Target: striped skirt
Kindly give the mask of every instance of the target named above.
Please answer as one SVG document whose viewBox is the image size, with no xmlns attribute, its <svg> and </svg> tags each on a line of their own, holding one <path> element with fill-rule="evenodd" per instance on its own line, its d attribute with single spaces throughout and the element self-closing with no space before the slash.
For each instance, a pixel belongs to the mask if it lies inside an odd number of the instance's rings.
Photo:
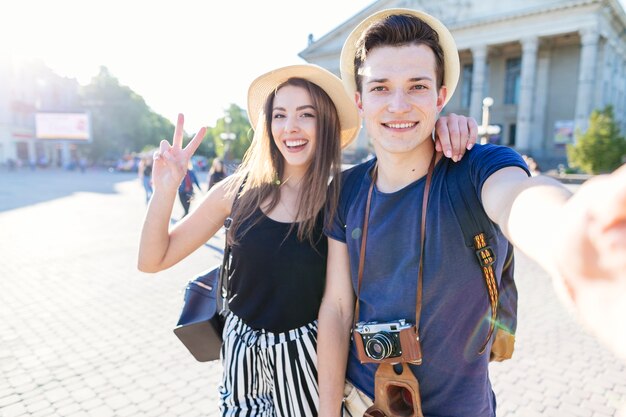
<svg viewBox="0 0 626 417">
<path fill-rule="evenodd" d="M 317 380 L 317 321 L 283 333 L 273 333 L 263 330 L 255 330 L 246 325 L 241 319 L 231 312 L 226 319 L 221 355 L 224 370 L 220 390 L 220 409 L 222 416 L 283 416 L 304 417 L 317 415 L 319 396 Z"/>
</svg>

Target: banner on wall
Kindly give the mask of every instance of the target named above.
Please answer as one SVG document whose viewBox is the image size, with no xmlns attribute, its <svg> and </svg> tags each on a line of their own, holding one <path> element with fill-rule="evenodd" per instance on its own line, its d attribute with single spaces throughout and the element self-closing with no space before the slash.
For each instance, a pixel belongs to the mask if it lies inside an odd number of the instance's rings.
<svg viewBox="0 0 626 417">
<path fill-rule="evenodd" d="M 36 132 L 36 138 L 46 140 L 66 140 L 91 141 L 90 119 L 88 113 L 37 113 L 35 122 Z"/>
<path fill-rule="evenodd" d="M 574 143 L 574 131 L 575 125 L 574 120 L 559 120 L 555 121 L 554 128 L 554 136 L 553 138 L 554 144 L 559 145 L 570 144 Z"/>
</svg>

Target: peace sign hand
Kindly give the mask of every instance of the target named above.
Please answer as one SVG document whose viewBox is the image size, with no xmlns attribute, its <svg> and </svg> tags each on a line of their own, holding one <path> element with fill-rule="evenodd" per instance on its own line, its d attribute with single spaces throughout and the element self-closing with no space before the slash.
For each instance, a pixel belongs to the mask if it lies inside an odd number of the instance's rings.
<svg viewBox="0 0 626 417">
<path fill-rule="evenodd" d="M 152 175 L 155 191 L 162 189 L 175 191 L 182 181 L 186 173 L 190 159 L 197 149 L 205 136 L 206 128 L 202 127 L 184 149 L 182 147 L 184 118 L 183 114 L 178 114 L 177 122 L 173 137 L 172 145 L 166 140 L 161 140 L 159 150 L 155 152 Z"/>
</svg>

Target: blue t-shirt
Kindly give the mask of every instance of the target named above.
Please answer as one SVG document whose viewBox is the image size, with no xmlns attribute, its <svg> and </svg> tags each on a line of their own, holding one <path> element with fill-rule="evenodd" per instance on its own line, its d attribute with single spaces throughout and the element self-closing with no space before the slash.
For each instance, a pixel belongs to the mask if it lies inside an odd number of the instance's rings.
<svg viewBox="0 0 626 417">
<path fill-rule="evenodd" d="M 491 315 L 487 288 L 473 249 L 465 245 L 463 233 L 447 190 L 446 182 L 448 170 L 464 170 L 458 177 L 468 179 L 462 186 L 472 187 L 480 198 L 483 183 L 493 173 L 505 167 L 516 166 L 529 172 L 520 155 L 510 148 L 491 145 L 477 145 L 457 163 L 443 157 L 435 166 L 427 209 L 423 283 L 423 299 L 419 330 L 423 359 L 422 365 L 411 366 L 419 382 L 424 416 L 486 417 L 495 415 L 495 398 L 488 376 L 490 343 L 482 355 L 477 354 L 487 336 Z M 414 323 L 420 244 L 421 210 L 425 181 L 425 176 L 396 192 L 384 194 L 373 187 L 364 271 L 360 297 L 360 321 L 385 321 L 401 319 Z M 342 190 L 337 212 L 329 228 L 324 230 L 328 237 L 347 243 L 353 285 L 356 293 L 359 255 L 366 200 L 371 180 L 374 159 L 342 173 Z M 346 377 L 369 397 L 374 398 L 374 378 L 377 364 L 360 364 L 354 343 L 351 344 Z M 507 250 L 507 241 L 496 225 L 496 238 L 490 242 L 498 260 L 494 266 L 499 282 Z"/>
</svg>

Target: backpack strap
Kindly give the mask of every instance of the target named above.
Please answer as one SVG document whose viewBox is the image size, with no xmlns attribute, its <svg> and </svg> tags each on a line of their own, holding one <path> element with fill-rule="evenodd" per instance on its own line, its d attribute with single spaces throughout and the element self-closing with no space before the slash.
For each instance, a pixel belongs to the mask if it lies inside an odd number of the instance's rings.
<svg viewBox="0 0 626 417">
<path fill-rule="evenodd" d="M 492 336 L 496 325 L 499 297 L 499 291 L 493 265 L 496 261 L 496 254 L 489 244 L 487 232 L 493 232 L 494 227 L 490 222 L 477 195 L 472 187 L 464 187 L 462 182 L 468 182 L 469 178 L 460 178 L 458 167 L 451 166 L 447 173 L 447 185 L 453 208 L 461 227 L 466 245 L 474 248 L 476 256 L 484 278 L 489 297 L 491 309 L 491 319 L 488 334 L 478 353 L 483 354 Z"/>
</svg>

